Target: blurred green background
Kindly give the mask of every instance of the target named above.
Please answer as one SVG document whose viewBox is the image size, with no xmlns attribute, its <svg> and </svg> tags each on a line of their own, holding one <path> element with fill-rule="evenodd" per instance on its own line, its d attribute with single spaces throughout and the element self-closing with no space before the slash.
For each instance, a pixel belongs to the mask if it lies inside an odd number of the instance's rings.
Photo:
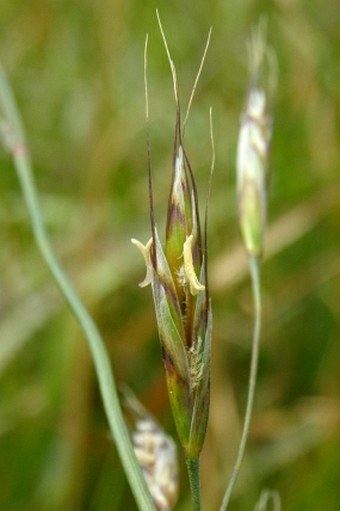
<svg viewBox="0 0 340 511">
<path fill-rule="evenodd" d="M 247 88 L 246 38 L 261 14 L 268 16 L 268 40 L 277 53 L 279 70 L 272 157 L 270 212 L 263 277 L 264 319 L 257 399 L 247 456 L 231 507 L 235 511 L 252 510 L 263 487 L 279 490 L 284 511 L 340 510 L 340 408 L 339 404 L 340 250 L 339 114 L 340 100 L 340 8 L 338 0 L 212 1 L 64 0 L 0 0 L 0 59 L 8 73 L 26 125 L 44 215 L 55 249 L 96 320 L 108 346 L 117 380 L 128 383 L 169 432 L 174 432 L 165 389 L 150 290 L 140 290 L 137 285 L 144 277 L 143 260 L 129 241 L 132 236 L 145 241 L 149 238 L 143 79 L 143 49 L 145 34 L 149 33 L 149 90 L 156 213 L 159 229 L 163 228 L 170 180 L 175 111 L 170 71 L 156 22 L 155 9 L 158 5 L 177 68 L 183 106 L 187 102 L 210 25 L 214 25 L 212 41 L 186 130 L 187 150 L 195 171 L 202 205 L 205 199 L 210 162 L 208 106 L 213 106 L 217 157 L 209 220 L 209 266 L 214 313 L 211 416 L 202 461 L 204 509 L 217 510 L 236 452 L 245 404 L 252 323 L 252 304 L 246 261 L 240 242 L 236 217 L 234 165 L 239 118 Z M 0 509 L 6 511 L 107 511 L 136 509 L 107 427 L 89 354 L 83 336 L 55 287 L 35 247 L 16 176 L 9 157 L 0 151 Z M 182 469 L 179 510 L 189 510 L 186 477 Z"/>
</svg>

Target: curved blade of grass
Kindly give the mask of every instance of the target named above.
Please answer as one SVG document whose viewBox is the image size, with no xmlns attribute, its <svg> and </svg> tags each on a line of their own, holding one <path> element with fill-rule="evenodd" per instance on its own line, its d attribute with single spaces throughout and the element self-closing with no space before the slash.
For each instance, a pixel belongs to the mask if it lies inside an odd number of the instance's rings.
<svg viewBox="0 0 340 511">
<path fill-rule="evenodd" d="M 109 358 L 102 338 L 93 320 L 71 284 L 59 263 L 51 245 L 41 215 L 38 198 L 34 182 L 32 168 L 28 153 L 20 116 L 4 71 L 0 67 L 0 133 L 7 149 L 11 153 L 24 198 L 26 203 L 33 232 L 37 245 L 59 288 L 83 331 L 91 352 L 99 384 L 100 391 L 109 425 L 125 472 L 139 509 L 143 511 L 156 511 L 132 446 L 129 434 L 124 421 L 119 402 L 118 396 Z"/>
</svg>

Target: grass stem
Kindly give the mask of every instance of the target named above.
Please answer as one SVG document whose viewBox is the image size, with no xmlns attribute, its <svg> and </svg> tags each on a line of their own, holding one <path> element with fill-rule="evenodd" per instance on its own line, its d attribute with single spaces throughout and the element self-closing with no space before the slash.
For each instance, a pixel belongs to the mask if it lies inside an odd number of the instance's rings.
<svg viewBox="0 0 340 511">
<path fill-rule="evenodd" d="M 200 461 L 199 457 L 194 459 L 186 457 L 186 461 L 188 474 L 192 499 L 193 511 L 201 511 L 200 486 Z"/>
<path fill-rule="evenodd" d="M 227 510 L 231 495 L 237 480 L 242 462 L 244 457 L 246 445 L 249 433 L 254 401 L 256 387 L 259 349 L 261 326 L 261 294 L 260 271 L 260 262 L 255 256 L 249 257 L 249 268 L 251 276 L 254 305 L 254 311 L 255 317 L 254 324 L 252 348 L 251 363 L 250 367 L 248 393 L 247 400 L 246 409 L 243 427 L 238 453 L 227 488 L 224 495 L 220 511 L 225 511 Z"/>
<path fill-rule="evenodd" d="M 98 329 L 58 261 L 50 242 L 43 222 L 33 176 L 32 168 L 26 145 L 19 114 L 4 72 L 0 68 L 0 117 L 2 112 L 3 117 L 1 120 L 3 132 L 8 133 L 5 143 L 12 156 L 27 208 L 32 229 L 38 247 L 59 288 L 83 331 L 93 359 L 104 407 L 111 431 L 124 469 L 139 509 L 143 511 L 156 511 L 132 446 L 129 434 L 124 421 L 108 354 Z"/>
</svg>

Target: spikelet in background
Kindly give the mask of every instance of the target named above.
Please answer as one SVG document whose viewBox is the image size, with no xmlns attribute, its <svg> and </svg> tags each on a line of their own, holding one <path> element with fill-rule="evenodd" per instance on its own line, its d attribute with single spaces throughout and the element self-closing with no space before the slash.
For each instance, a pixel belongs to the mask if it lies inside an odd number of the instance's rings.
<svg viewBox="0 0 340 511">
<path fill-rule="evenodd" d="M 249 270 L 251 276 L 254 306 L 254 324 L 247 401 L 242 432 L 237 455 L 225 493 L 220 511 L 226 511 L 239 474 L 247 443 L 253 410 L 256 387 L 261 327 L 261 283 L 260 274 L 266 222 L 267 202 L 268 168 L 272 126 L 271 108 L 276 81 L 275 55 L 266 47 L 266 27 L 263 19 L 254 30 L 248 44 L 250 84 L 245 106 L 241 119 L 238 142 L 236 168 L 237 172 L 237 188 L 239 220 L 242 238 L 248 257 Z"/>
<path fill-rule="evenodd" d="M 132 420 L 131 436 L 136 456 L 141 468 L 151 495 L 158 511 L 171 511 L 174 507 L 178 499 L 179 485 L 177 450 L 175 443 L 170 436 L 166 434 L 156 420 L 152 417 L 129 389 L 124 389 L 124 404 Z"/>
<path fill-rule="evenodd" d="M 248 48 L 250 76 L 250 86 L 244 110 L 241 119 L 237 153 L 237 185 L 239 217 L 241 232 L 247 253 L 258 258 L 262 255 L 264 233 L 266 221 L 268 173 L 268 164 L 272 129 L 271 104 L 276 77 L 274 67 L 274 61 L 266 46 L 266 28 L 263 20 L 254 31 L 250 40 Z M 267 79 L 265 75 L 266 63 L 270 64 Z"/>
</svg>

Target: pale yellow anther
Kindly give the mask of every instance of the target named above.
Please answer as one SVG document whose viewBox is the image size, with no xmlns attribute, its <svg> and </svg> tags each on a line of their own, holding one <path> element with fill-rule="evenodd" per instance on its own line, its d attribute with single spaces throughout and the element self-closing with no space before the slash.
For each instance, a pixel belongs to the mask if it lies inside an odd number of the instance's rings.
<svg viewBox="0 0 340 511">
<path fill-rule="evenodd" d="M 187 237 L 183 247 L 184 272 L 190 288 L 190 293 L 194 296 L 205 289 L 204 285 L 200 283 L 195 273 L 193 262 L 192 252 L 193 240 L 193 234 Z"/>
<path fill-rule="evenodd" d="M 132 238 L 131 241 L 140 251 L 142 254 L 144 258 L 146 266 L 146 275 L 144 279 L 139 285 L 141 287 L 145 287 L 151 283 L 152 281 L 152 265 L 150 256 L 150 252 L 153 241 L 151 237 L 145 246 L 139 241 L 135 239 Z"/>
</svg>

